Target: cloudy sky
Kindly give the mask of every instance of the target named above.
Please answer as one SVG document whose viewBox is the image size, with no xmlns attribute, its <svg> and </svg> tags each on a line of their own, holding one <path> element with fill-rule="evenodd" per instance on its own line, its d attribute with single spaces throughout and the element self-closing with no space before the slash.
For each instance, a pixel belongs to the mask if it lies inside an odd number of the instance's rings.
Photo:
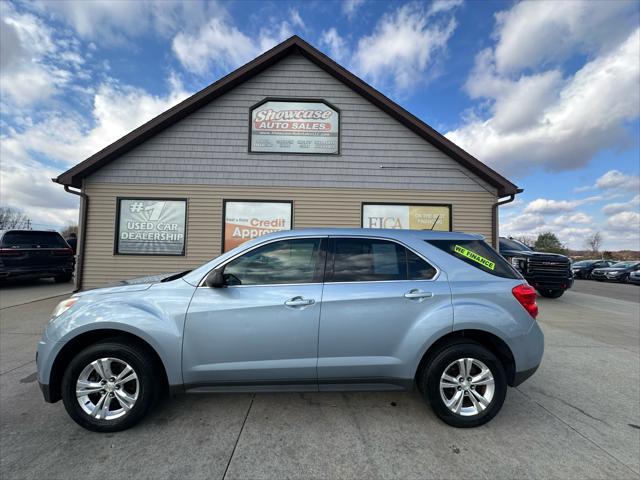
<svg viewBox="0 0 640 480">
<path fill-rule="evenodd" d="M 0 203 L 25 210 L 37 228 L 56 228 L 77 221 L 77 200 L 50 179 L 163 111 L 291 35 L 298 34 L 526 190 L 514 203 L 501 209 L 501 234 L 532 235 L 551 229 L 570 247 L 581 248 L 588 233 L 603 231 L 605 249 L 640 248 L 640 4 L 635 1 L 500 2 L 484 1 L 387 2 L 368 0 L 286 2 L 114 1 L 0 1 L 0 109 Z"/>
</svg>

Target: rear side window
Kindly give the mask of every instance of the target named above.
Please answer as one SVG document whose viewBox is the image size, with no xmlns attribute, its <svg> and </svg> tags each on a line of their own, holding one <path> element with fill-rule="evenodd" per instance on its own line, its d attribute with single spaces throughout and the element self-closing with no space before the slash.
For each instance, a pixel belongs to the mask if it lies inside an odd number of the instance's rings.
<svg viewBox="0 0 640 480">
<path fill-rule="evenodd" d="M 402 246 L 394 242 L 376 239 L 356 238 L 337 238 L 332 240 L 333 248 L 333 267 L 328 276 L 327 282 L 363 282 L 401 280 L 428 280 L 435 276 L 436 270 L 424 260 Z"/>
<path fill-rule="evenodd" d="M 13 248 L 68 248 L 67 244 L 61 236 L 56 232 L 26 231 L 16 231 L 12 232 L 6 232 L 2 239 L 2 247 Z"/>
<path fill-rule="evenodd" d="M 506 278 L 517 279 L 521 278 L 520 274 L 501 256 L 485 242 L 480 240 L 431 240 L 427 242 L 468 264 L 485 272 L 493 275 Z"/>
</svg>

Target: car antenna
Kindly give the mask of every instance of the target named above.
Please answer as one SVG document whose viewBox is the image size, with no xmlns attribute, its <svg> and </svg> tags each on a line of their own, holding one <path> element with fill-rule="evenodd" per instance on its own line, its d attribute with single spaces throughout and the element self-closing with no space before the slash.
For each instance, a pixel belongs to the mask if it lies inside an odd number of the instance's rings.
<svg viewBox="0 0 640 480">
<path fill-rule="evenodd" d="M 429 230 L 432 231 L 433 231 L 433 228 L 434 230 L 436 224 L 440 217 L 440 214 L 439 213 L 437 217 L 436 218 L 436 219 L 433 224 Z"/>
</svg>

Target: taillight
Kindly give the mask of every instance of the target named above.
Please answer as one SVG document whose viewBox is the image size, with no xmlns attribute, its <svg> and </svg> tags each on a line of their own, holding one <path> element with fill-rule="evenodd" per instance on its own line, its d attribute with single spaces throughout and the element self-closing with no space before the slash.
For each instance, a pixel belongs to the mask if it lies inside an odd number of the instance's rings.
<svg viewBox="0 0 640 480">
<path fill-rule="evenodd" d="M 520 284 L 513 288 L 512 291 L 513 295 L 529 314 L 534 318 L 536 318 L 538 314 L 538 307 L 536 303 L 536 299 L 537 295 L 536 290 L 531 286 L 527 284 Z"/>
<path fill-rule="evenodd" d="M 73 250 L 70 248 L 59 248 L 61 249 L 56 249 L 52 250 L 53 255 L 73 255 Z"/>
<path fill-rule="evenodd" d="M 0 248 L 0 256 L 18 256 L 22 255 L 22 251 L 16 249 L 6 248 Z"/>
</svg>

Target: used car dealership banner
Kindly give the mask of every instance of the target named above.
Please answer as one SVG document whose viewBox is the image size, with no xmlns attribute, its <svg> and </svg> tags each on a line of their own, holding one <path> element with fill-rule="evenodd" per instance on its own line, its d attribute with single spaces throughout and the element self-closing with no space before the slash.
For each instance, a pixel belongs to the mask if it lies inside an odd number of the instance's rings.
<svg viewBox="0 0 640 480">
<path fill-rule="evenodd" d="M 116 254 L 149 254 L 172 255 L 183 255 L 185 242 L 186 201 L 182 200 L 134 199 L 120 199 L 118 214 L 119 218 L 118 225 Z"/>
<path fill-rule="evenodd" d="M 447 231 L 451 231 L 450 218 L 450 206 L 446 205 L 403 205 L 381 204 L 364 204 L 362 212 L 362 224 L 363 228 L 383 228 L 428 230 Z"/>
<path fill-rule="evenodd" d="M 251 114 L 251 152 L 260 152 L 304 153 L 325 154 L 337 154 L 339 150 L 339 113 L 324 103 L 318 102 L 295 102 L 269 101 L 254 108 Z"/>
<path fill-rule="evenodd" d="M 258 202 L 236 201 L 225 201 L 224 252 L 236 247 L 249 240 L 272 232 L 291 229 L 292 204 L 288 202 Z"/>
</svg>

